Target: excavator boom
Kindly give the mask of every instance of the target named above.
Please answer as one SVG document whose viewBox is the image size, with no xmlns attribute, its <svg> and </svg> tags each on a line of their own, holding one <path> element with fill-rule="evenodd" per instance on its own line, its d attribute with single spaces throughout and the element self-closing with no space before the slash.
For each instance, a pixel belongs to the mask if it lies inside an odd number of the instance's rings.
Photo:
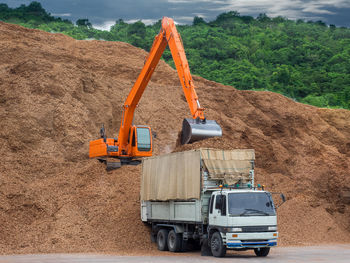
<svg viewBox="0 0 350 263">
<path fill-rule="evenodd" d="M 115 157 L 125 159 L 137 157 L 151 156 L 152 152 L 151 132 L 150 128 L 146 126 L 140 127 L 132 125 L 134 112 L 153 73 L 167 45 L 169 46 L 178 74 L 186 100 L 189 106 L 192 118 L 187 118 L 183 120 L 183 125 L 181 142 L 184 144 L 211 137 L 220 136 L 222 135 L 221 127 L 213 120 L 206 120 L 203 107 L 201 108 L 192 78 L 180 35 L 178 33 L 173 20 L 164 16 L 162 22 L 162 26 L 159 33 L 155 38 L 148 57 L 141 71 L 123 106 L 123 115 L 117 140 L 103 138 L 90 142 L 90 157 Z M 145 145 L 149 137 L 149 142 L 147 146 L 139 147 L 139 144 Z"/>
</svg>

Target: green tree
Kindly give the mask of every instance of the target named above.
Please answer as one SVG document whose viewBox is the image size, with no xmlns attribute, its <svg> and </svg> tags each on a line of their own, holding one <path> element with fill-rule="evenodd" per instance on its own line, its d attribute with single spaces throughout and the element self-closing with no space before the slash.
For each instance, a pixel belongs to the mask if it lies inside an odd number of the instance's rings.
<svg viewBox="0 0 350 263">
<path fill-rule="evenodd" d="M 138 47 L 145 48 L 145 43 L 146 43 L 145 39 L 146 35 L 146 28 L 145 24 L 141 21 L 138 21 L 128 26 L 127 33 L 130 43 Z"/>
<path fill-rule="evenodd" d="M 292 21 L 280 16 L 271 19 L 264 13 L 255 18 L 250 16 L 241 16 L 237 11 L 230 11 L 218 15 L 215 20 L 207 22 L 201 17 L 194 17 L 192 25 L 176 25 L 181 35 L 192 73 L 240 89 L 269 90 L 283 94 L 299 101 L 321 107 L 343 107 L 350 110 L 350 29 L 345 27 L 327 26 L 323 21 L 307 22 L 303 20 Z M 77 27 L 70 21 L 53 17 L 43 9 L 39 2 L 33 2 L 28 5 L 21 5 L 16 8 L 10 8 L 5 4 L 0 4 L 0 20 L 50 32 L 60 32 L 76 39 L 92 38 L 113 41 L 122 41 L 130 43 L 147 51 L 151 48 L 154 38 L 159 32 L 161 25 L 161 19 L 152 25 L 146 25 L 140 21 L 129 24 L 120 19 L 111 27 L 110 31 L 95 30 L 88 19 L 79 19 L 76 23 Z M 170 51 L 166 49 L 162 57 L 169 65 L 174 66 Z"/>
<path fill-rule="evenodd" d="M 206 24 L 206 23 L 202 17 L 195 16 L 193 20 L 193 24 L 194 26 Z"/>
<path fill-rule="evenodd" d="M 77 26 L 86 27 L 90 29 L 92 28 L 92 25 L 89 21 L 89 19 L 78 19 L 76 22 L 76 24 Z"/>
</svg>

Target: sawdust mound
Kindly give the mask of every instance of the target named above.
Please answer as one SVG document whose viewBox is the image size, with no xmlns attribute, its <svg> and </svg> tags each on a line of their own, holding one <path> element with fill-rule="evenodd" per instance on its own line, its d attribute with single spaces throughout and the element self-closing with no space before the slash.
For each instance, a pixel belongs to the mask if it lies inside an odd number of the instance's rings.
<svg viewBox="0 0 350 263">
<path fill-rule="evenodd" d="M 98 137 L 100 124 L 104 123 L 109 136 L 116 136 L 121 114 L 121 106 L 143 65 L 147 53 L 126 43 L 95 41 L 77 41 L 63 35 L 46 33 L 0 22 L 0 176 L 0 253 L 79 252 L 154 253 L 156 247 L 149 242 L 148 229 L 140 222 L 139 207 L 140 166 L 133 166 L 107 173 L 102 164 L 88 158 L 88 142 Z M 345 110 L 327 110 L 300 104 L 274 93 L 264 92 L 239 91 L 198 77 L 194 77 L 201 103 L 206 109 L 206 118 L 217 120 L 223 129 L 224 135 L 222 139 L 213 139 L 175 148 L 175 143 L 183 118 L 190 115 L 177 78 L 177 73 L 162 61 L 158 67 L 138 107 L 134 122 L 140 124 L 148 124 L 158 133 L 155 142 L 155 154 L 191 149 L 202 146 L 217 148 L 252 148 L 256 150 L 257 181 L 266 185 L 270 191 L 283 191 L 289 200 L 279 210 L 280 240 L 283 245 L 314 244 L 328 242 L 350 242 L 349 174 L 350 154 L 350 112 Z"/>
</svg>

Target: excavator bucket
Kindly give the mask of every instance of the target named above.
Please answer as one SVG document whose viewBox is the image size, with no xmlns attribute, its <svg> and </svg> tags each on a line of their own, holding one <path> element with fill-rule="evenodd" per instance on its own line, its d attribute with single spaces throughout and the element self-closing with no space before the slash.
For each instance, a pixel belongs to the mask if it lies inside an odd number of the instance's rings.
<svg viewBox="0 0 350 263">
<path fill-rule="evenodd" d="M 212 120 L 203 120 L 197 119 L 185 118 L 183 121 L 181 139 L 181 144 L 186 144 L 212 137 L 221 137 L 222 135 L 222 130 L 220 126 L 218 125 L 216 121 Z"/>
</svg>

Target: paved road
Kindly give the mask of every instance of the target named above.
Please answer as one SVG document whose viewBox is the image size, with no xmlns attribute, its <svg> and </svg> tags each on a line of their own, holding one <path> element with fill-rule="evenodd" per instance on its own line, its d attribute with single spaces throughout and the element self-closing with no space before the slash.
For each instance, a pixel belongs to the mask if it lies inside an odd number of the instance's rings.
<svg viewBox="0 0 350 263">
<path fill-rule="evenodd" d="M 0 256 L 0 263 L 117 263 L 121 262 L 136 263 L 143 262 L 147 263 L 178 262 L 184 263 L 213 262 L 230 262 L 239 263 L 243 262 L 247 263 L 266 262 L 313 262 L 318 263 L 323 262 L 350 263 L 350 244 L 348 245 L 327 246 L 307 247 L 292 247 L 276 248 L 272 249 L 269 256 L 265 258 L 256 258 L 253 253 L 249 252 L 241 253 L 231 253 L 224 258 L 201 257 L 199 253 L 185 253 L 174 256 L 126 256 L 110 255 L 88 254 L 50 254 L 28 255 L 22 255 Z"/>
</svg>

